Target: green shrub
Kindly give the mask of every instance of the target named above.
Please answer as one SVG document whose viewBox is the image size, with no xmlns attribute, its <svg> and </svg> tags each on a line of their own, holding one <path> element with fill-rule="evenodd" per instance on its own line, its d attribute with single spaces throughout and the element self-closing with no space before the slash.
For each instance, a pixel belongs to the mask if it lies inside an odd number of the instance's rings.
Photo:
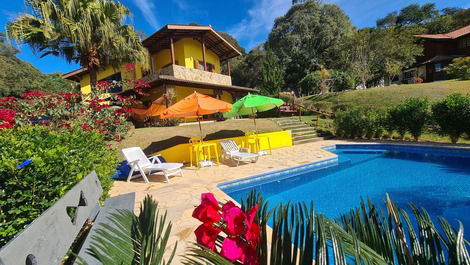
<svg viewBox="0 0 470 265">
<path fill-rule="evenodd" d="M 396 129 L 400 135 L 403 140 L 406 132 L 409 132 L 413 136 L 415 141 L 418 141 L 430 119 L 429 106 L 429 102 L 427 98 L 409 98 L 402 103 L 395 106 L 389 109 L 389 119 L 387 127 Z"/>
<path fill-rule="evenodd" d="M 335 91 L 341 91 L 345 90 L 354 89 L 355 87 L 355 79 L 354 75 L 347 71 L 333 70 L 332 71 L 332 90 Z"/>
<path fill-rule="evenodd" d="M 181 119 L 177 118 L 172 118 L 174 119 L 158 120 L 149 120 L 149 121 L 145 123 L 145 127 L 170 127 L 177 126 L 181 123 Z"/>
<path fill-rule="evenodd" d="M 470 96 L 465 96 L 455 93 L 448 96 L 444 99 L 440 101 L 433 104 L 432 109 L 433 116 L 434 120 L 438 126 L 441 134 L 445 134 L 449 135 L 452 143 L 456 143 L 459 139 L 463 133 L 470 132 Z"/>
<path fill-rule="evenodd" d="M 470 57 L 461 57 L 463 58 L 458 58 L 454 59 L 452 64 L 450 64 L 446 70 L 450 77 L 465 80 L 470 80 Z"/>
<path fill-rule="evenodd" d="M 7 242 L 27 225 L 36 218 L 69 190 L 74 185 L 94 169 L 97 173 L 104 191 L 102 195 L 106 196 L 112 183 L 110 176 L 114 173 L 117 165 L 117 159 L 113 151 L 108 148 L 101 134 L 94 132 L 85 132 L 81 130 L 55 132 L 45 127 L 40 126 L 30 127 L 26 126 L 20 128 L 0 130 L 0 176 L 1 180 L 0 195 L 0 246 Z M 21 169 L 17 168 L 21 163 L 30 159 L 32 164 Z"/>
</svg>

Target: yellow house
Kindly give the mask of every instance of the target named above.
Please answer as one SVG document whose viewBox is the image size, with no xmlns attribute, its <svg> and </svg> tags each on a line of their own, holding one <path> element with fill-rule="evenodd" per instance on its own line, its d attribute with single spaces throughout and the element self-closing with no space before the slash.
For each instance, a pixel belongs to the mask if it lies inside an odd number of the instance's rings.
<svg viewBox="0 0 470 265">
<path fill-rule="evenodd" d="M 149 95 L 141 100 L 148 104 L 163 95 L 173 95 L 172 102 L 177 102 L 190 94 L 194 91 L 215 97 L 230 103 L 250 92 L 255 94 L 259 90 L 232 85 L 230 74 L 230 59 L 242 54 L 209 26 L 167 25 L 143 41 L 143 45 L 148 49 L 151 63 L 150 71 L 144 72 L 138 66 L 135 72 L 135 78 L 141 79 L 150 84 Z M 129 79 L 125 64 L 118 69 L 109 66 L 102 69 L 98 74 L 98 80 L 117 81 Z M 90 79 L 87 69 L 78 69 L 62 77 L 80 82 L 81 90 L 84 95 L 91 92 Z M 221 67 L 223 63 L 227 64 L 228 75 L 221 74 Z M 123 88 L 115 88 L 111 93 L 121 93 Z"/>
</svg>

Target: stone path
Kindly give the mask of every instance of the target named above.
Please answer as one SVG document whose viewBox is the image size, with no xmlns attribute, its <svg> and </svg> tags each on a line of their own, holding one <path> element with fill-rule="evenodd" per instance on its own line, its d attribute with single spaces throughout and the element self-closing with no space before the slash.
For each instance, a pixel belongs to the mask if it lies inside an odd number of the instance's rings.
<svg viewBox="0 0 470 265">
<path fill-rule="evenodd" d="M 247 177 L 263 173 L 292 167 L 334 157 L 336 155 L 320 149 L 323 146 L 330 146 L 342 141 L 322 141 L 273 150 L 273 154 L 261 157 L 257 163 L 241 164 L 237 167 L 223 164 L 218 166 L 196 170 L 191 168 L 183 168 L 184 177 L 175 176 L 170 179 L 170 183 L 164 183 L 164 177 L 160 175 L 156 174 L 149 176 L 150 184 L 146 184 L 138 179 L 131 182 L 115 181 L 110 193 L 110 197 L 130 192 L 136 192 L 136 211 L 138 211 L 140 203 L 147 194 L 152 195 L 154 199 L 159 202 L 159 208 L 167 210 L 169 220 L 173 222 L 173 227 L 170 242 L 171 248 L 177 240 L 178 246 L 174 264 L 181 264 L 179 255 L 183 254 L 187 246 L 196 241 L 193 232 L 201 222 L 191 217 L 192 212 L 199 203 L 201 193 L 212 192 L 220 202 L 232 199 L 216 187 L 217 184 Z"/>
</svg>

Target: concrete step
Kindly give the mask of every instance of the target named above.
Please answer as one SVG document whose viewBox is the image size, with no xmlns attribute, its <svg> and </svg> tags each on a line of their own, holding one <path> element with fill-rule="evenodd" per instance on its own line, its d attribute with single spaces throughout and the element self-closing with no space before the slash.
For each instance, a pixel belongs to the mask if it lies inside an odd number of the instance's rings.
<svg viewBox="0 0 470 265">
<path fill-rule="evenodd" d="M 295 121 L 290 121 L 288 122 L 277 122 L 278 125 L 282 126 L 297 125 L 304 125 L 306 124 L 301 122 Z"/>
<path fill-rule="evenodd" d="M 291 129 L 292 133 L 294 134 L 298 132 L 307 132 L 307 131 L 311 132 L 315 132 L 312 127 L 301 127 L 303 128 L 299 128 Z"/>
<path fill-rule="evenodd" d="M 294 146 L 295 145 L 308 143 L 315 142 L 323 140 L 323 138 L 321 137 L 317 137 L 315 138 L 307 139 L 305 140 L 293 141 Z"/>
<path fill-rule="evenodd" d="M 305 131 L 295 132 L 291 133 L 296 136 L 308 135 L 315 134 L 315 135 L 317 134 L 315 130 L 314 129 L 313 127 L 312 130 Z"/>
<path fill-rule="evenodd" d="M 281 126 L 284 130 L 289 130 L 303 128 L 309 128 L 311 127 L 304 125 L 306 124 L 299 124 L 297 125 Z"/>
<path fill-rule="evenodd" d="M 304 140 L 313 139 L 317 138 L 317 135 L 316 134 L 312 134 L 310 135 L 294 136 L 293 137 L 293 141 L 299 141 Z"/>
</svg>

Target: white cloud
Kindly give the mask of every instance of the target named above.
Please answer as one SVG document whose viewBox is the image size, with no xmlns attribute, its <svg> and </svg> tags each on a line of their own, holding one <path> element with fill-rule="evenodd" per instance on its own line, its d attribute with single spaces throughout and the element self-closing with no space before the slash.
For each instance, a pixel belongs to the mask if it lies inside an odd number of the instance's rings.
<svg viewBox="0 0 470 265">
<path fill-rule="evenodd" d="M 184 10 L 188 10 L 190 6 L 185 0 L 172 0 L 173 3 L 177 5 L 179 9 Z"/>
<path fill-rule="evenodd" d="M 156 15 L 156 11 L 157 9 L 155 5 L 154 0 L 133 0 L 134 3 L 140 10 L 148 24 L 154 28 L 154 29 L 158 29 L 159 28 L 159 24 Z"/>
<path fill-rule="evenodd" d="M 254 0 L 254 6 L 248 10 L 247 17 L 227 31 L 239 40 L 247 41 L 248 45 L 248 48 L 252 48 L 266 39 L 267 34 L 271 31 L 273 25 L 276 18 L 285 14 L 292 4 L 292 0 Z"/>
</svg>

